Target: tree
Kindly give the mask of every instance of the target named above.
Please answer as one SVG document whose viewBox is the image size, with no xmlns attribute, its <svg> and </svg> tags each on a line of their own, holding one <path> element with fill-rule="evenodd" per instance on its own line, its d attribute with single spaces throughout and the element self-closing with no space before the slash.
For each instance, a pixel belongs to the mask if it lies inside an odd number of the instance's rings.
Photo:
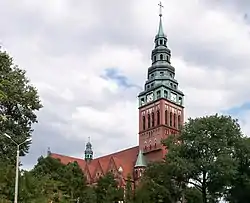
<svg viewBox="0 0 250 203">
<path fill-rule="evenodd" d="M 96 188 L 95 188 L 97 200 L 97 203 L 106 203 L 115 202 L 123 200 L 123 192 L 119 187 L 118 189 L 118 184 L 113 174 L 111 173 L 107 173 L 106 175 L 102 177 L 98 180 Z"/>
<path fill-rule="evenodd" d="M 250 192 L 249 194 L 250 188 L 250 142 L 250 138 L 243 138 L 236 149 L 236 156 L 238 160 L 238 165 L 237 172 L 236 176 L 232 177 L 231 187 L 230 188 L 226 199 L 233 203 L 245 203 L 249 202 L 250 196 Z"/>
<path fill-rule="evenodd" d="M 127 203 L 131 203 L 134 198 L 133 197 L 132 182 L 133 181 L 131 176 L 132 175 L 128 174 L 126 182 L 125 193 L 125 202 Z"/>
<path fill-rule="evenodd" d="M 194 187 L 187 187 L 185 190 L 184 195 L 186 202 L 187 203 L 201 203 L 202 201 L 202 196 L 201 192 Z"/>
<path fill-rule="evenodd" d="M 163 202 L 166 203 L 175 203 L 181 198 L 183 189 L 182 188 L 182 183 L 177 182 L 176 180 L 172 179 L 172 175 L 171 172 L 172 172 L 166 163 L 162 162 L 157 162 L 149 165 L 146 169 L 144 173 L 144 176 L 142 180 L 142 186 L 140 186 L 136 192 L 136 202 L 139 203 Z"/>
<path fill-rule="evenodd" d="M 6 165 L 6 163 L 0 162 L 0 200 L 1 200 L 0 202 L 4 202 L 8 200 L 9 201 L 13 199 L 14 197 L 14 188 L 15 172 L 15 168 L 12 168 L 14 167 L 10 165 Z"/>
<path fill-rule="evenodd" d="M 243 136 L 239 125 L 237 121 L 229 116 L 220 116 L 216 114 L 216 115 L 193 119 L 190 118 L 181 131 L 179 135 L 172 135 L 164 142 L 169 152 L 166 156 L 165 162 L 171 169 L 175 180 L 181 181 L 186 184 L 192 184 L 197 190 L 201 192 L 203 203 L 207 203 L 209 200 L 215 202 L 226 193 L 227 187 L 230 183 L 232 177 L 236 177 L 238 161 L 236 157 L 236 151 Z"/>
<path fill-rule="evenodd" d="M 96 203 L 97 201 L 97 196 L 95 190 L 95 188 L 90 186 L 86 188 L 87 189 L 83 191 L 83 195 L 84 199 L 83 199 L 82 203 Z"/>
<path fill-rule="evenodd" d="M 61 172 L 63 172 L 62 177 L 62 181 L 64 184 L 66 193 L 70 195 L 70 199 L 73 200 L 74 200 L 78 199 L 80 203 L 81 202 L 85 199 L 84 192 L 87 188 L 86 182 L 86 178 L 85 178 L 82 170 L 79 166 L 77 162 L 72 162 L 74 163 L 69 163 L 69 164 L 65 166 Z"/>
<path fill-rule="evenodd" d="M 7 133 L 18 143 L 20 143 L 27 139 L 31 137 L 32 130 L 32 124 L 37 122 L 37 117 L 34 111 L 38 111 L 42 107 L 35 87 L 30 84 L 30 82 L 26 76 L 26 71 L 19 69 L 15 64 L 14 66 L 13 60 L 7 53 L 0 50 L 0 160 L 7 160 L 12 163 L 16 162 L 15 161 L 16 146 L 7 139 L 2 133 Z M 26 142 L 28 143 L 22 145 L 20 149 L 20 154 L 21 156 L 25 155 L 28 151 L 30 142 Z"/>
<path fill-rule="evenodd" d="M 79 202 L 84 202 L 85 197 L 84 194 L 86 194 L 85 190 L 87 190 L 86 181 L 83 172 L 79 166 L 77 162 L 70 163 L 66 165 L 62 164 L 59 160 L 49 157 L 43 158 L 45 157 L 40 157 L 37 164 L 31 172 L 32 175 L 41 181 L 39 187 L 42 188 L 43 194 L 45 196 L 56 201 L 62 201 L 67 200 L 68 202 L 73 201 L 79 200 Z"/>
</svg>

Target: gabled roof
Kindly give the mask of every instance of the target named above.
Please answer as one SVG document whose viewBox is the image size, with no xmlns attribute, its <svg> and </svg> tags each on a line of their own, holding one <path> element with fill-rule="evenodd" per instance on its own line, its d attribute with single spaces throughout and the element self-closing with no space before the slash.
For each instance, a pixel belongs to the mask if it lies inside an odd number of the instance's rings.
<svg viewBox="0 0 250 203">
<path fill-rule="evenodd" d="M 86 163 L 85 160 L 81 159 L 68 156 L 58 154 L 54 153 L 51 153 L 50 156 L 51 157 L 55 159 L 59 159 L 61 162 L 62 163 L 66 165 L 66 164 L 74 162 L 77 162 L 80 168 L 84 171 L 85 165 L 86 167 Z"/>
<path fill-rule="evenodd" d="M 96 158 L 89 162 L 86 162 L 85 160 L 77 158 L 61 155 L 53 153 L 52 152 L 50 156 L 57 159 L 60 159 L 63 164 L 67 164 L 71 162 L 77 161 L 77 162 L 84 172 L 85 172 L 89 171 L 91 178 L 94 178 L 95 174 L 96 171 L 99 166 L 101 166 L 103 173 L 107 173 L 110 162 L 112 158 L 117 168 L 121 167 L 123 168 L 123 172 L 122 174 L 124 178 L 126 178 L 128 174 L 133 174 L 133 171 L 134 167 L 137 157 L 139 151 L 139 147 L 138 146 L 120 151 L 104 156 Z"/>
</svg>

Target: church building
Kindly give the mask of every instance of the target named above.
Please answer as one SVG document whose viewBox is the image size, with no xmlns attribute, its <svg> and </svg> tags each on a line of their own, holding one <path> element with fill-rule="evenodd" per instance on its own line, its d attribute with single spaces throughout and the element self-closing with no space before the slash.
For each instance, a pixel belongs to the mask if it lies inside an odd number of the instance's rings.
<svg viewBox="0 0 250 203">
<path fill-rule="evenodd" d="M 165 148 L 161 143 L 161 140 L 167 138 L 169 134 L 174 134 L 178 133 L 180 127 L 183 123 L 184 117 L 184 107 L 183 103 L 184 95 L 182 91 L 178 89 L 178 82 L 175 78 L 175 69 L 171 63 L 171 51 L 168 47 L 168 37 L 163 33 L 162 18 L 162 14 L 160 11 L 159 25 L 158 32 L 155 37 L 154 42 L 154 47 L 152 51 L 151 58 L 152 63 L 147 72 L 147 78 L 145 82 L 143 91 L 139 93 L 138 97 L 139 103 L 139 134 L 138 132 L 139 146 L 134 147 L 97 158 L 93 157 L 92 145 L 90 141 L 86 144 L 85 155 L 85 159 L 80 159 L 54 153 L 50 152 L 50 156 L 59 160 L 64 164 L 76 161 L 82 169 L 90 185 L 94 185 L 100 177 L 109 172 L 114 174 L 121 186 L 125 186 L 128 176 L 132 178 L 131 182 L 135 183 L 139 180 L 145 168 L 149 162 L 159 161 L 163 159 L 167 152 Z M 160 3 L 160 9 L 162 7 Z"/>
</svg>

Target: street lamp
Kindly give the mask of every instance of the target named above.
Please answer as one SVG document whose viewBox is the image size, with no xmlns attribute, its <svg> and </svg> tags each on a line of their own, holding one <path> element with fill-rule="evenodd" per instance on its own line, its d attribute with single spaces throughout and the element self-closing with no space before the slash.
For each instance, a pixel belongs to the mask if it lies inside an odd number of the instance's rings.
<svg viewBox="0 0 250 203">
<path fill-rule="evenodd" d="M 27 139 L 23 142 L 19 144 L 11 138 L 11 136 L 6 133 L 4 133 L 4 137 L 5 136 L 11 140 L 17 147 L 16 162 L 16 170 L 15 185 L 15 192 L 14 203 L 17 203 L 18 193 L 18 189 L 19 173 L 19 157 L 20 149 L 19 151 L 20 146 L 29 141 L 31 141 L 31 137 L 30 139 Z"/>
<path fill-rule="evenodd" d="M 120 175 L 120 179 L 125 181 L 127 185 L 128 182 L 133 184 L 133 191 L 134 189 L 133 193 L 133 197 L 135 200 L 135 192 L 136 184 L 134 180 L 130 179 L 125 179 L 122 174 L 123 173 L 123 169 L 121 166 L 118 168 L 118 172 Z M 126 192 L 124 189 L 124 201 L 126 197 Z M 121 203 L 123 202 L 122 200 Z"/>
</svg>

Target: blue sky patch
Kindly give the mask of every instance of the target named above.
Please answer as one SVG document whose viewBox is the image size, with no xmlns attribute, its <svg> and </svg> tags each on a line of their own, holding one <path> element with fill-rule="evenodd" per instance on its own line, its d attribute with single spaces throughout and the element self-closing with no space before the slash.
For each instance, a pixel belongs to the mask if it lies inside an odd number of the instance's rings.
<svg viewBox="0 0 250 203">
<path fill-rule="evenodd" d="M 106 70 L 105 68 L 104 74 L 101 75 L 101 77 L 107 80 L 111 80 L 115 81 L 120 87 L 130 88 L 133 87 L 140 88 L 135 84 L 131 83 L 128 78 L 124 75 L 121 74 L 117 68 L 107 68 Z"/>
<path fill-rule="evenodd" d="M 242 105 L 228 109 L 228 110 L 222 112 L 224 113 L 232 115 L 238 115 L 242 113 L 242 112 L 246 110 L 250 110 L 250 102 L 246 102 L 248 103 L 243 103 Z"/>
</svg>

